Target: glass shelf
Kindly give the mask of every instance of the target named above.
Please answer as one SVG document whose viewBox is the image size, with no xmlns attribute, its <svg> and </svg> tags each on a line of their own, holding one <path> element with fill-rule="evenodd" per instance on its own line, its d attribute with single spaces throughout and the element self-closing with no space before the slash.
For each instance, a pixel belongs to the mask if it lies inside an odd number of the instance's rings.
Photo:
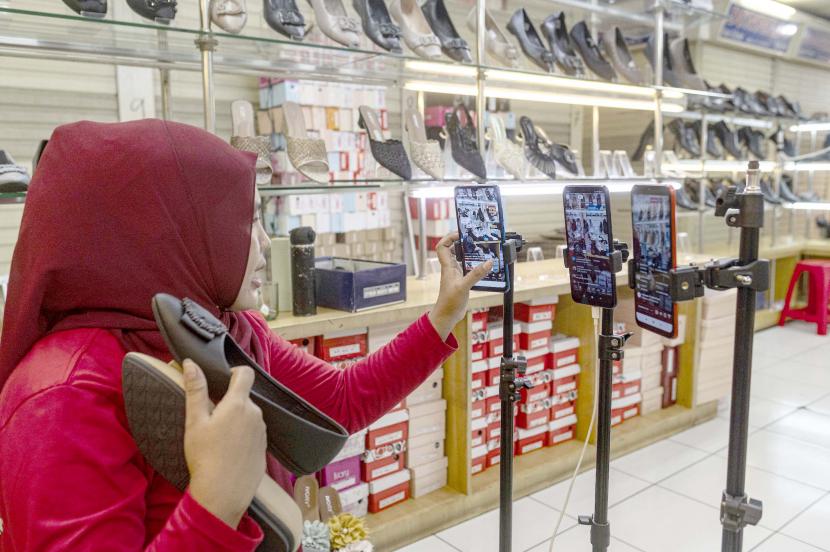
<svg viewBox="0 0 830 552">
<path fill-rule="evenodd" d="M 686 120 L 701 120 L 704 116 L 708 122 L 713 123 L 721 121 L 740 126 L 763 129 L 772 129 L 779 121 L 788 121 L 788 119 L 766 116 L 750 117 L 745 114 L 735 113 L 736 114 L 722 113 L 703 113 L 695 111 L 685 111 L 678 113 L 667 113 L 666 117 L 671 118 L 678 118 Z"/>
<path fill-rule="evenodd" d="M 653 13 L 656 9 L 661 8 L 665 10 L 666 16 L 663 27 L 668 31 L 681 31 L 685 28 L 697 26 L 718 19 L 726 19 L 726 14 L 690 6 L 681 0 L 662 0 L 647 2 L 643 0 L 620 0 L 612 5 L 604 3 L 593 3 L 589 0 L 553 0 L 553 4 L 595 14 L 601 24 L 628 22 L 638 27 L 647 29 L 655 27 L 655 17 Z M 652 3 L 651 9 L 647 6 Z"/>
</svg>

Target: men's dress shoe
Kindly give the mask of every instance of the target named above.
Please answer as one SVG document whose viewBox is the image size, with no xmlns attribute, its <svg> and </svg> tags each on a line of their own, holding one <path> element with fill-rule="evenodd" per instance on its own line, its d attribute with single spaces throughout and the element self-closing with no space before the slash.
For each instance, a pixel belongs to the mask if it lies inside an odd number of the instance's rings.
<svg viewBox="0 0 830 552">
<path fill-rule="evenodd" d="M 501 30 L 490 12 L 491 11 L 485 10 L 485 47 L 487 54 L 500 63 L 508 67 L 515 68 L 519 66 L 519 51 Z M 477 25 L 477 9 L 473 8 L 470 12 L 467 19 L 467 28 L 476 33 Z"/>
<path fill-rule="evenodd" d="M 723 98 L 710 96 L 706 96 L 702 98 L 702 100 L 704 107 L 711 111 L 721 113 L 727 109 L 726 104 L 726 100 Z M 720 89 L 712 85 L 704 80 L 705 90 L 716 93 L 721 93 Z"/>
<path fill-rule="evenodd" d="M 100 18 L 105 16 L 107 12 L 107 0 L 63 0 L 65 4 L 78 14 L 90 17 Z"/>
<path fill-rule="evenodd" d="M 153 298 L 152 307 L 156 322 L 167 346 L 177 362 L 190 358 L 203 370 L 207 381 L 209 395 L 214 402 L 219 402 L 227 390 L 233 366 L 247 365 L 254 370 L 255 379 L 250 395 L 252 400 L 262 411 L 268 439 L 268 450 L 287 468 L 295 474 L 309 474 L 317 471 L 329 463 L 340 451 L 349 435 L 343 427 L 276 380 L 247 355 L 230 336 L 226 327 L 211 313 L 190 299 L 181 299 L 165 294 L 158 294 Z"/>
<path fill-rule="evenodd" d="M 761 191 L 765 201 L 771 204 L 776 205 L 783 203 L 781 199 L 778 196 L 773 190 L 772 185 L 768 177 L 763 177 L 765 178 L 761 178 L 759 185 L 760 185 Z"/>
<path fill-rule="evenodd" d="M 441 46 L 443 53 L 455 61 L 468 63 L 472 62 L 472 57 L 467 43 L 458 33 L 450 17 L 443 0 L 427 0 L 422 6 L 422 10 L 433 32 L 441 42 Z"/>
<path fill-rule="evenodd" d="M 586 24 L 583 20 L 572 27 L 570 32 L 571 38 L 585 63 L 597 76 L 606 80 L 611 81 L 616 80 L 616 74 L 613 67 L 603 56 L 597 45 L 594 41 Z"/>
<path fill-rule="evenodd" d="M 416 0 L 393 0 L 389 7 L 389 13 L 393 20 L 401 29 L 401 37 L 409 48 L 419 56 L 426 59 L 437 59 L 441 57 L 441 42 L 433 32 L 421 9 Z"/>
<path fill-rule="evenodd" d="M 356 19 L 349 16 L 341 0 L 308 0 L 314 11 L 317 25 L 325 35 L 336 42 L 345 46 L 354 48 L 359 46 L 359 38 L 360 22 Z"/>
<path fill-rule="evenodd" d="M 683 84 L 685 88 L 700 90 L 707 90 L 707 87 L 703 80 L 697 73 L 694 66 L 688 41 L 686 38 L 677 38 L 671 42 L 669 48 L 672 65 L 672 69 L 679 82 Z"/>
<path fill-rule="evenodd" d="M 779 95 L 777 98 L 779 102 L 782 106 L 785 112 L 785 116 L 792 118 L 800 118 L 800 105 L 798 111 L 796 109 L 796 104 L 791 103 L 785 96 Z"/>
<path fill-rule="evenodd" d="M 693 211 L 698 211 L 698 204 L 691 199 L 686 192 L 686 185 L 685 185 L 676 191 L 676 202 L 677 206 L 683 209 Z"/>
<path fill-rule="evenodd" d="M 727 111 L 733 111 L 738 108 L 736 106 L 734 92 L 728 88 L 725 84 L 721 83 L 714 91 L 724 94 L 730 97 L 724 101 L 724 106 Z"/>
<path fill-rule="evenodd" d="M 701 152 L 700 145 L 698 138 L 692 126 L 686 125 L 681 119 L 674 119 L 669 123 L 668 128 L 671 131 L 680 147 L 694 157 L 699 157 Z"/>
<path fill-rule="evenodd" d="M 759 159 L 765 159 L 766 156 L 763 148 L 764 138 L 764 134 L 760 131 L 752 129 L 748 127 L 741 127 L 738 131 L 739 142 L 746 146 L 749 151 L 756 157 Z"/>
<path fill-rule="evenodd" d="M 191 481 L 184 450 L 186 399 L 183 376 L 179 369 L 148 355 L 130 352 L 122 360 L 122 391 L 127 422 L 131 434 L 139 451 L 152 469 L 183 493 Z M 263 476 L 247 511 L 263 530 L 264 540 L 259 550 L 294 552 L 300 544 L 303 524 L 300 510 L 288 494 L 267 475 Z"/>
<path fill-rule="evenodd" d="M 541 26 L 542 32 L 549 44 L 550 50 L 553 54 L 557 66 L 568 75 L 573 76 L 578 76 L 584 74 L 584 68 L 581 60 L 577 54 L 572 43 L 565 20 L 565 16 L 564 12 L 559 12 L 551 15 L 544 20 Z"/>
<path fill-rule="evenodd" d="M 548 72 L 553 72 L 555 63 L 554 54 L 546 48 L 542 42 L 525 9 L 521 8 L 514 12 L 507 26 L 508 31 L 512 33 L 517 39 L 526 56 L 532 60 L 539 67 Z"/>
<path fill-rule="evenodd" d="M 141 16 L 154 21 L 162 23 L 167 23 L 175 18 L 177 11 L 177 0 L 127 0 L 127 3 L 130 8 Z"/>
<path fill-rule="evenodd" d="M 696 209 L 699 205 L 700 191 L 700 180 L 686 180 L 684 183 L 683 189 L 690 202 L 696 206 Z M 708 207 L 714 208 L 716 204 L 716 199 L 715 195 L 708 186 L 703 185 L 704 205 Z"/>
<path fill-rule="evenodd" d="M 364 32 L 375 44 L 388 51 L 395 53 L 402 53 L 400 42 L 400 29 L 392 22 L 391 17 L 383 0 L 353 0 L 353 7 L 360 16 Z"/>
<path fill-rule="evenodd" d="M 756 99 L 766 110 L 768 115 L 773 116 L 786 116 L 786 110 L 779 103 L 778 98 L 758 89 L 755 94 Z"/>
<path fill-rule="evenodd" d="M 306 31 L 306 26 L 304 17 L 298 8 L 294 0 L 264 0 L 263 12 L 266 22 L 274 30 L 293 40 L 301 40 L 305 37 Z"/>
<path fill-rule="evenodd" d="M 776 151 L 783 153 L 789 157 L 796 157 L 796 151 L 794 142 L 785 136 L 783 128 L 781 125 L 767 138 L 776 145 Z"/>
<path fill-rule="evenodd" d="M 718 139 L 725 150 L 736 159 L 742 159 L 743 155 L 740 149 L 736 135 L 732 132 L 724 121 L 719 121 L 710 127 L 713 128 Z"/>
<path fill-rule="evenodd" d="M 234 34 L 239 34 L 247 23 L 248 15 L 245 0 L 211 0 L 210 5 L 210 15 L 212 23 L 225 31 Z"/>
<path fill-rule="evenodd" d="M 783 201 L 791 203 L 800 202 L 801 198 L 793 192 L 792 187 L 792 181 L 788 175 L 784 175 L 779 183 L 779 196 Z"/>
<path fill-rule="evenodd" d="M 766 110 L 756 98 L 755 95 L 751 94 L 743 88 L 739 87 L 734 90 L 735 104 L 738 109 L 746 113 L 756 115 L 767 115 Z"/>
<path fill-rule="evenodd" d="M 631 161 L 639 161 L 643 156 L 648 146 L 653 144 L 654 136 L 654 120 L 652 120 L 641 135 L 638 145 L 631 157 Z"/>
<path fill-rule="evenodd" d="M 640 69 L 635 62 L 629 51 L 623 34 L 619 27 L 614 27 L 613 29 L 602 34 L 601 43 L 608 59 L 616 72 L 632 84 L 643 84 L 645 81 L 645 77 Z"/>
<path fill-rule="evenodd" d="M 719 159 L 723 156 L 723 151 L 720 147 L 717 142 L 716 134 L 712 126 L 713 125 L 707 125 L 707 130 L 706 151 L 708 156 L 715 159 Z M 702 125 L 701 121 L 695 121 L 691 123 L 691 125 L 698 140 L 698 142 L 702 142 Z"/>
<path fill-rule="evenodd" d="M 684 85 L 676 74 L 673 69 L 672 61 L 669 44 L 668 34 L 664 33 L 663 62 L 662 73 L 663 83 L 669 86 L 682 88 Z M 655 65 L 656 49 L 655 42 L 655 34 L 651 34 L 647 40 L 644 53 L 654 71 Z"/>
</svg>

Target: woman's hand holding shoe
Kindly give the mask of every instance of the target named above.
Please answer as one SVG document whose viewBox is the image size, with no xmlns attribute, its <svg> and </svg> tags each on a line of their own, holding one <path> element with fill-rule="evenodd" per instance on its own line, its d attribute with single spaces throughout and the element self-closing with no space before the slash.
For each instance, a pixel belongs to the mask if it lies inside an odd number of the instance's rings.
<svg viewBox="0 0 830 552">
<path fill-rule="evenodd" d="M 478 266 L 465 275 L 455 257 L 454 242 L 460 238 L 456 232 L 446 236 L 438 243 L 436 250 L 441 266 L 441 278 L 439 295 L 435 305 L 429 314 L 429 318 L 441 338 L 446 340 L 454 327 L 466 314 L 470 289 L 491 271 L 493 264 L 490 260 Z"/>
<path fill-rule="evenodd" d="M 199 504 L 230 526 L 236 528 L 250 504 L 266 470 L 266 430 L 261 411 L 250 399 L 249 395 L 254 379 L 254 373 L 249 366 L 233 367 L 228 391 L 215 408 L 209 399 L 206 380 L 202 370 L 188 358 L 183 364 L 186 393 L 186 420 L 184 450 L 190 477 L 189 493 Z"/>
</svg>

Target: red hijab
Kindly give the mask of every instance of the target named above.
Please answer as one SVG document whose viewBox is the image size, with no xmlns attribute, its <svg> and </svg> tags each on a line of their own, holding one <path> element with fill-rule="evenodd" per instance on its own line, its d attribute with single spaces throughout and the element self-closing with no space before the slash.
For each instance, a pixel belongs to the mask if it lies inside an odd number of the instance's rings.
<svg viewBox="0 0 830 552">
<path fill-rule="evenodd" d="M 234 149 L 220 139 L 196 127 L 157 120 L 145 120 L 125 123 L 103 124 L 84 121 L 56 128 L 40 161 L 29 188 L 18 241 L 13 256 L 0 353 L 0 389 L 16 365 L 37 341 L 52 332 L 77 328 L 104 328 L 113 332 L 127 350 L 147 353 L 165 359 L 170 357 L 152 316 L 151 299 L 157 292 L 189 297 L 211 310 L 227 324 L 234 338 L 250 353 L 259 358 L 261 353 L 247 319 L 226 310 L 236 299 L 245 274 L 254 212 L 255 155 Z"/>
</svg>

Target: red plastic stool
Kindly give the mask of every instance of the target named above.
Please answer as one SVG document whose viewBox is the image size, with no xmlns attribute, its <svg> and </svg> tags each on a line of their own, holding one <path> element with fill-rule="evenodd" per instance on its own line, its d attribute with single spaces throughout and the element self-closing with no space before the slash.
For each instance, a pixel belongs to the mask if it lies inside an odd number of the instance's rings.
<svg viewBox="0 0 830 552">
<path fill-rule="evenodd" d="M 813 260 L 800 260 L 796 266 L 788 288 L 785 304 L 779 319 L 779 325 L 783 326 L 788 318 L 816 323 L 819 335 L 827 335 L 828 318 L 830 298 L 830 260 Z M 807 273 L 809 289 L 807 307 L 798 309 L 791 308 L 790 304 L 795 287 L 802 273 Z"/>
</svg>

